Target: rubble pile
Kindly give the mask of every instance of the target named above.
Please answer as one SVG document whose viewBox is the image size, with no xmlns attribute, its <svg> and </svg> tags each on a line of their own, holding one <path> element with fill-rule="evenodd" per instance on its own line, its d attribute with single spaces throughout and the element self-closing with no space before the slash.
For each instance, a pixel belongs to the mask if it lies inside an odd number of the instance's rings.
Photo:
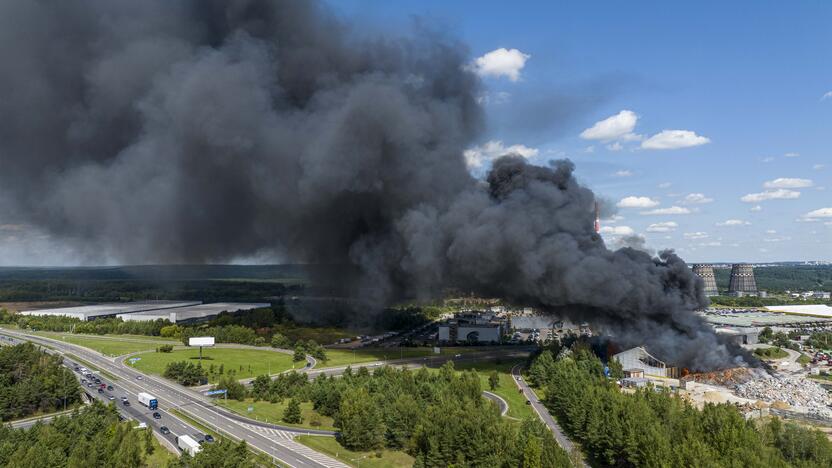
<svg viewBox="0 0 832 468">
<path fill-rule="evenodd" d="M 734 388 L 737 395 L 745 398 L 761 400 L 771 402 L 783 402 L 792 407 L 800 407 L 805 408 L 811 413 L 815 413 L 828 417 L 832 417 L 832 410 L 828 407 L 830 400 L 828 392 L 819 385 L 809 380 L 799 376 L 765 376 L 755 378 L 744 383 L 737 384 Z"/>
<path fill-rule="evenodd" d="M 739 384 L 745 383 L 757 378 L 766 377 L 767 375 L 763 370 L 741 367 L 701 373 L 695 373 L 689 374 L 682 378 L 683 381 L 693 381 L 705 384 L 723 386 L 731 388 Z"/>
</svg>

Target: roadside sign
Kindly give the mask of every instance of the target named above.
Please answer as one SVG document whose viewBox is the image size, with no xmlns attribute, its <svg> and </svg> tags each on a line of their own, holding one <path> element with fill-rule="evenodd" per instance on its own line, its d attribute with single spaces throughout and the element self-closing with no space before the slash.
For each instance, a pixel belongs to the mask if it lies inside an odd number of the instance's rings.
<svg viewBox="0 0 832 468">
<path fill-rule="evenodd" d="M 227 389 L 219 389 L 217 390 L 213 390 L 204 392 L 204 395 L 209 396 L 214 395 L 223 394 L 227 393 Z"/>
<path fill-rule="evenodd" d="M 135 358 L 131 358 L 128 360 L 132 363 L 140 360 L 142 359 L 139 357 L 133 357 Z"/>
<path fill-rule="evenodd" d="M 441 354 L 441 350 L 440 347 L 434 347 L 433 350 L 434 354 Z"/>
<path fill-rule="evenodd" d="M 247 410 L 248 412 L 252 412 L 253 410 L 253 406 L 248 406 Z"/>
</svg>

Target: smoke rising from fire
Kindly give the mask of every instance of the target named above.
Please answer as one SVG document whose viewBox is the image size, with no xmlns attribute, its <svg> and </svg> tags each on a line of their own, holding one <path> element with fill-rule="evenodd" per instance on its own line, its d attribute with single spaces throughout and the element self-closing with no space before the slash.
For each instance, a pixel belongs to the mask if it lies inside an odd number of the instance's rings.
<svg viewBox="0 0 832 468">
<path fill-rule="evenodd" d="M 466 169 L 462 153 L 483 130 L 479 80 L 464 67 L 470 55 L 464 45 L 440 32 L 422 28 L 399 38 L 357 32 L 313 1 L 82 0 L 46 1 L 0 1 L 0 155 L 0 195 L 19 218 L 86 251 L 115 256 L 125 263 L 218 262 L 270 249 L 296 261 L 358 267 L 355 288 L 380 304 L 399 298 L 434 298 L 448 285 L 549 310 L 604 327 L 625 344 L 648 344 L 653 351 L 680 365 L 707 369 L 731 364 L 734 355 L 691 311 L 705 303 L 701 284 L 674 253 L 664 252 L 659 258 L 628 248 L 610 252 L 593 229 L 594 194 L 575 180 L 569 160 L 539 168 L 511 155 L 498 160 L 484 182 L 473 179 Z"/>
</svg>

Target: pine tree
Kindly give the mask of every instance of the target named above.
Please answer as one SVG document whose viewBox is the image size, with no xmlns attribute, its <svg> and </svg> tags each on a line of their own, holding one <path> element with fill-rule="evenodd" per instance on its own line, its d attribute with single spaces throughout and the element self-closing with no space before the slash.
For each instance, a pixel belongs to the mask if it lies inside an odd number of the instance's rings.
<svg viewBox="0 0 832 468">
<path fill-rule="evenodd" d="M 540 442 L 537 437 L 530 437 L 527 441 L 523 453 L 522 468 L 542 468 L 541 459 L 542 451 Z"/>
<path fill-rule="evenodd" d="M 291 398 L 289 401 L 287 406 L 284 411 L 282 419 L 284 422 L 292 424 L 300 424 L 302 420 L 301 410 L 298 402 L 295 398 Z"/>
<path fill-rule="evenodd" d="M 495 369 L 490 375 L 488 380 L 489 382 L 489 386 L 491 390 L 492 391 L 496 390 L 499 386 L 499 375 L 497 371 Z"/>
</svg>

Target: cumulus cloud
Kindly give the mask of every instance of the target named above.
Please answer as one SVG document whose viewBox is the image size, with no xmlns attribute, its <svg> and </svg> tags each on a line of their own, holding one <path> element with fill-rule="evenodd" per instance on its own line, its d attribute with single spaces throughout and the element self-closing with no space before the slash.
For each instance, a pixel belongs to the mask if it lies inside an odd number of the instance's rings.
<svg viewBox="0 0 832 468">
<path fill-rule="evenodd" d="M 687 239 L 692 239 L 690 240 L 699 239 L 704 239 L 709 237 L 709 235 L 705 232 L 697 231 L 699 232 L 687 232 L 682 235 Z"/>
<path fill-rule="evenodd" d="M 685 207 L 680 207 L 674 205 L 674 206 L 646 211 L 641 212 L 642 215 L 681 215 L 690 214 L 691 210 Z"/>
<path fill-rule="evenodd" d="M 626 236 L 634 235 L 635 231 L 631 227 L 621 225 L 623 226 L 603 226 L 600 231 L 603 234 Z"/>
<path fill-rule="evenodd" d="M 763 186 L 767 189 L 784 189 L 805 188 L 813 186 L 813 181 L 809 179 L 795 178 L 779 178 L 765 182 Z"/>
<path fill-rule="evenodd" d="M 651 208 L 659 205 L 659 202 L 648 197 L 633 196 L 629 196 L 621 199 L 616 205 L 620 208 Z"/>
<path fill-rule="evenodd" d="M 629 170 L 618 170 L 620 171 L 616 171 L 613 175 L 616 177 L 629 177 L 633 176 L 633 172 Z"/>
<path fill-rule="evenodd" d="M 812 168 L 817 171 L 825 168 L 825 165 L 823 164 L 814 164 Z"/>
<path fill-rule="evenodd" d="M 778 189 L 774 190 L 768 190 L 764 192 L 747 194 L 741 197 L 741 201 L 748 203 L 757 203 L 768 200 L 777 199 L 796 199 L 800 197 L 800 192 L 786 189 Z"/>
<path fill-rule="evenodd" d="M 470 68 L 479 75 L 484 77 L 488 76 L 493 77 L 507 77 L 510 81 L 515 81 L 519 80 L 521 71 L 524 67 L 527 60 L 532 56 L 515 49 L 500 48 L 487 53 L 482 56 L 475 59 Z"/>
<path fill-rule="evenodd" d="M 713 202 L 715 200 L 712 198 L 710 198 L 701 193 L 690 193 L 683 198 L 682 201 L 683 204 L 691 205 L 692 204 L 705 204 Z"/>
<path fill-rule="evenodd" d="M 739 226 L 750 225 L 751 223 L 747 221 L 738 219 L 729 219 L 722 222 L 719 222 L 715 224 L 718 226 Z"/>
<path fill-rule="evenodd" d="M 649 232 L 669 232 L 674 231 L 678 226 L 677 222 L 669 221 L 667 222 L 662 222 L 649 225 L 646 230 Z"/>
<path fill-rule="evenodd" d="M 617 114 L 597 122 L 591 127 L 583 131 L 580 135 L 581 138 L 589 140 L 613 140 L 625 137 L 633 138 L 638 136 L 632 134 L 638 120 L 638 116 L 633 111 L 627 110 L 622 110 Z"/>
<path fill-rule="evenodd" d="M 752 207 L 751 206 L 750 211 L 754 212 L 758 212 L 762 211 L 762 206 L 760 205 L 756 205 Z"/>
<path fill-rule="evenodd" d="M 810 219 L 821 218 L 832 218 L 832 207 L 827 208 L 821 208 L 810 212 L 805 214 L 804 218 Z"/>
<path fill-rule="evenodd" d="M 509 154 L 516 154 L 528 159 L 538 155 L 539 151 L 538 149 L 519 144 L 509 146 L 505 146 L 501 140 L 492 140 L 481 145 L 470 148 L 464 151 L 464 155 L 468 169 L 477 169 L 499 157 Z"/>
<path fill-rule="evenodd" d="M 663 150 L 672 149 L 678 149 L 703 145 L 709 143 L 710 139 L 706 137 L 698 135 L 695 132 L 687 130 L 663 130 L 663 131 L 650 137 L 642 142 L 641 147 L 645 149 Z"/>
<path fill-rule="evenodd" d="M 823 101 L 827 99 L 832 98 L 832 91 L 828 91 L 821 96 L 820 101 Z"/>
</svg>

